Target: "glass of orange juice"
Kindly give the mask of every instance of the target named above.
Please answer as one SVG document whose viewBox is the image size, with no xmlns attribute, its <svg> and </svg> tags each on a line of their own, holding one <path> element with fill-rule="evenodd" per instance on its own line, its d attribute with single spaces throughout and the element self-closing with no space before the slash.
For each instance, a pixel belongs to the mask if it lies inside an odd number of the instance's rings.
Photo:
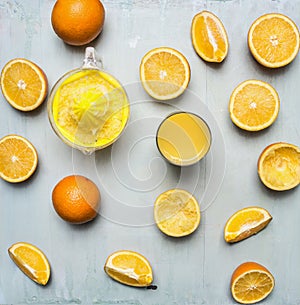
<svg viewBox="0 0 300 305">
<path fill-rule="evenodd" d="M 59 79 L 54 86 L 48 98 L 48 115 L 51 126 L 60 139 L 65 143 L 87 154 L 106 147 L 113 143 L 119 138 L 127 123 L 129 116 L 130 108 L 126 92 L 118 80 L 114 77 L 100 68 L 96 59 L 94 47 L 87 47 L 83 67 L 68 72 Z"/>
<path fill-rule="evenodd" d="M 170 115 L 164 119 L 157 130 L 156 139 L 157 146 L 162 156 L 172 164 L 179 166 L 188 166 L 196 163 L 202 159 L 209 151 L 211 144 L 211 132 L 206 122 L 199 116 L 193 113 L 187 112 L 177 112 Z"/>
</svg>

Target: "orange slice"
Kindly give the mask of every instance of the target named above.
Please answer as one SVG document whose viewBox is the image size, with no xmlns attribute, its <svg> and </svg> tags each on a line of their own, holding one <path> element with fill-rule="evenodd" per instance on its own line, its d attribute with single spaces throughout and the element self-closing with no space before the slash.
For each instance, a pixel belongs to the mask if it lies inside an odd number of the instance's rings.
<svg viewBox="0 0 300 305">
<path fill-rule="evenodd" d="M 184 190 L 180 189 L 173 189 L 165 192 L 158 196 L 155 202 L 154 209 L 154 218 L 157 225 L 160 230 L 167 235 L 174 237 L 179 237 L 186 236 L 194 232 L 198 227 L 200 223 L 200 210 L 199 205 L 196 199 L 188 192 Z"/>
<path fill-rule="evenodd" d="M 266 298 L 272 291 L 275 285 L 275 281 L 271 273 L 263 266 L 255 262 L 246 262 L 237 267 L 235 271 L 233 272 L 231 280 L 231 292 L 234 299 L 238 302 L 244 304 L 253 304 L 258 302 Z"/>
<path fill-rule="evenodd" d="M 260 178 L 264 185 L 273 190 L 279 191 L 283 191 L 292 189 L 300 184 L 300 148 L 292 144 L 281 142 L 277 143 L 274 143 L 266 147 L 261 154 L 258 160 L 258 174 Z"/>
<path fill-rule="evenodd" d="M 229 44 L 227 34 L 224 26 L 221 21 L 217 16 L 210 12 L 206 11 L 203 11 L 194 16 L 192 21 L 191 32 L 192 43 L 195 51 L 203 60 L 210 62 L 215 62 L 220 63 L 226 58 L 228 51 Z"/>
<path fill-rule="evenodd" d="M 237 242 L 247 238 L 257 233 L 263 229 L 269 224 L 272 219 L 272 217 L 267 210 L 259 207 L 249 207 L 240 210 L 233 214 L 228 220 L 225 226 L 224 231 L 224 237 L 226 242 L 231 243 Z"/>
<path fill-rule="evenodd" d="M 5 180 L 9 182 L 14 183 L 21 182 L 26 180 L 35 172 L 38 162 L 38 156 L 36 150 L 32 144 L 26 139 L 18 135 L 9 135 L 0 139 L 0 177 Z"/>
<path fill-rule="evenodd" d="M 30 111 L 35 109 L 45 100 L 47 93 L 48 88 L 48 84 L 46 76 L 42 69 L 32 62 L 26 59 L 18 58 L 10 61 L 5 65 L 2 71 L 1 76 L 1 86 L 2 92 L 4 96 L 10 105 L 19 110 L 24 111 Z"/>
<path fill-rule="evenodd" d="M 105 271 L 110 277 L 119 282 L 126 285 L 138 287 L 144 287 L 148 286 L 152 283 L 153 279 L 152 270 L 150 264 L 146 258 L 140 254 L 136 252 L 126 250 L 122 250 L 114 253 L 109 256 L 106 261 L 104 268 Z"/>
<path fill-rule="evenodd" d="M 272 68 L 276 68 L 284 66 L 292 62 L 297 55 L 299 50 L 299 31 L 295 23 L 291 19 L 284 15 L 275 13 L 264 15 L 255 20 L 251 26 L 248 33 L 248 46 L 254 58 L 261 64 L 266 67 Z"/>
<path fill-rule="evenodd" d="M 175 98 L 182 94 L 188 86 L 190 79 L 190 67 L 188 62 L 184 55 L 174 49 L 166 47 L 159 47 L 161 48 L 156 48 L 148 52 L 142 59 L 140 66 L 140 78 L 145 91 L 154 98 L 160 100 L 167 100 Z"/>
<path fill-rule="evenodd" d="M 266 128 L 273 124 L 279 114 L 280 102 L 279 97 L 275 89 L 268 83 L 258 80 L 247 80 L 238 85 L 234 90 L 230 98 L 229 107 L 230 118 L 234 124 L 244 130 L 251 131 L 258 131 Z"/>
<path fill-rule="evenodd" d="M 50 275 L 50 266 L 48 261 L 44 253 L 39 249 L 33 245 L 28 243 L 23 242 L 19 242 L 11 246 L 8 250 L 9 255 L 14 262 L 21 270 L 25 274 L 32 280 L 41 285 L 46 285 L 49 279 Z"/>
</svg>

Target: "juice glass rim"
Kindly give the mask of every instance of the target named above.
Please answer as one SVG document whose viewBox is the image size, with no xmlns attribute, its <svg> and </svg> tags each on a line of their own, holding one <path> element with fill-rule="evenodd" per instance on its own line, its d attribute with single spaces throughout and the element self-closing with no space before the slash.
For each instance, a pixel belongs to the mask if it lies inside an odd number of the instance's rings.
<svg viewBox="0 0 300 305">
<path fill-rule="evenodd" d="M 193 165 L 197 163 L 201 160 L 209 153 L 212 143 L 212 133 L 210 128 L 206 121 L 199 115 L 195 113 L 188 111 L 175 111 L 166 116 L 159 125 L 156 132 L 156 145 L 158 149 L 158 150 L 165 160 L 169 162 L 170 164 L 181 167 L 185 167 Z M 194 161 L 192 163 L 184 164 L 178 164 L 168 159 L 162 152 L 159 146 L 158 141 L 158 134 L 161 127 L 163 123 L 171 117 L 179 114 L 189 114 L 195 116 L 201 120 L 204 123 L 208 130 L 209 134 L 209 146 L 207 150 L 204 155 L 200 158 L 198 158 Z"/>
</svg>

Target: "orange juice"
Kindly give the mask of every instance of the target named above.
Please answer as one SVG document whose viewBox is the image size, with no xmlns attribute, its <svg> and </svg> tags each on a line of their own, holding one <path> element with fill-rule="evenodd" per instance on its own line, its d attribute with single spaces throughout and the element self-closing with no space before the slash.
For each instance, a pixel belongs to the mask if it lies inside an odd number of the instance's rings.
<svg viewBox="0 0 300 305">
<path fill-rule="evenodd" d="M 209 150 L 211 143 L 211 133 L 205 121 L 198 116 L 194 114 L 186 112 L 180 112 L 168 116 L 161 124 L 158 129 L 156 138 L 159 151 L 170 163 L 180 166 L 186 166 L 194 164 L 204 157 Z"/>
</svg>

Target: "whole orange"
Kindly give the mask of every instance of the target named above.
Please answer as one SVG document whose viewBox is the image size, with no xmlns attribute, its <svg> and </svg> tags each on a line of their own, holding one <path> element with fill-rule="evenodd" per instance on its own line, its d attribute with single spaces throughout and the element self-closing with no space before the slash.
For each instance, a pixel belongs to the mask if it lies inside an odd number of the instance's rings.
<svg viewBox="0 0 300 305">
<path fill-rule="evenodd" d="M 89 179 L 83 176 L 77 175 L 72 175 L 64 178 L 57 183 L 52 192 L 52 200 L 54 208 L 59 216 L 66 221 L 76 224 L 80 224 L 85 223 L 92 220 L 97 216 L 100 204 L 100 198 L 101 198 L 99 190 L 95 183 Z"/>
<path fill-rule="evenodd" d="M 105 16 L 105 11 L 102 3 L 98 0 L 57 0 L 53 8 L 51 18 L 52 26 L 56 34 L 66 43 L 72 45 L 84 45 L 95 39 L 101 32 L 103 27 Z"/>
</svg>

